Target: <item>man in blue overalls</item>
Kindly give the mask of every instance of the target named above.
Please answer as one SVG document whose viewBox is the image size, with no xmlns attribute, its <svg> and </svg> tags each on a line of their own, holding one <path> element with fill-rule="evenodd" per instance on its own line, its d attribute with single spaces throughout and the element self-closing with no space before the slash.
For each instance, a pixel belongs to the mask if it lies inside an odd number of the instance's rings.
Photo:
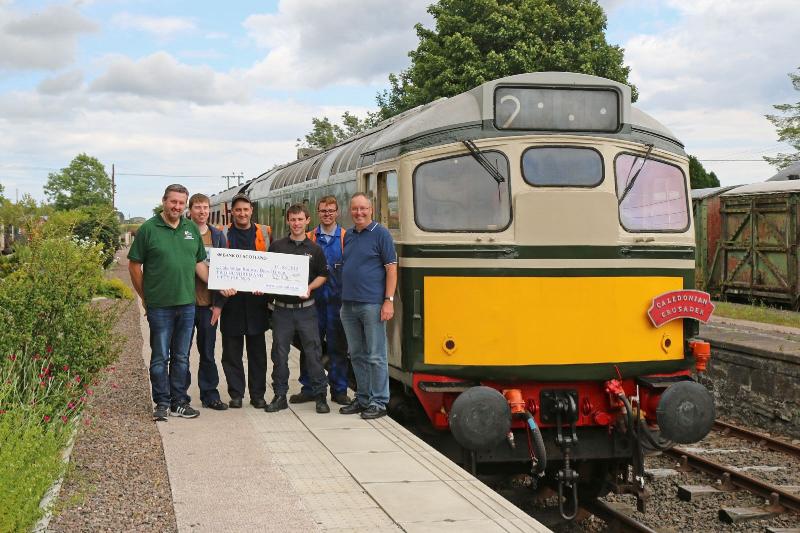
<svg viewBox="0 0 800 533">
<path fill-rule="evenodd" d="M 345 230 L 336 222 L 339 212 L 337 200 L 334 196 L 326 196 L 319 200 L 317 207 L 320 224 L 306 235 L 321 248 L 325 255 L 329 273 L 326 283 L 313 293 L 318 316 L 320 337 L 329 358 L 329 367 L 328 376 L 332 401 L 342 405 L 350 404 L 350 400 L 347 395 L 348 379 L 347 343 L 340 317 L 341 297 L 341 268 Z M 312 393 L 311 384 L 305 365 L 305 357 L 301 351 L 300 362 L 300 375 L 299 380 L 302 386 L 300 393 L 290 396 L 289 403 L 302 403 L 316 400 Z"/>
</svg>

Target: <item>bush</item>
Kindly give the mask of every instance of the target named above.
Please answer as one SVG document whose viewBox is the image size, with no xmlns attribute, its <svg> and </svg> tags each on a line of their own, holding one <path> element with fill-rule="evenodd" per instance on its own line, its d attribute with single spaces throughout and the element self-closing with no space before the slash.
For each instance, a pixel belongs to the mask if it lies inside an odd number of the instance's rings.
<svg viewBox="0 0 800 533">
<path fill-rule="evenodd" d="M 118 316 L 117 307 L 92 304 L 91 297 L 98 286 L 104 282 L 102 266 L 104 254 L 102 246 L 72 237 L 43 238 L 35 235 L 24 253 L 19 254 L 17 269 L 0 281 L 0 431 L 0 525 L 0 531 L 29 530 L 40 514 L 38 505 L 46 490 L 62 471 L 60 451 L 82 407 L 93 393 L 91 386 L 97 373 L 117 356 L 119 344 L 111 332 Z"/>
<path fill-rule="evenodd" d="M 68 236 L 74 236 L 82 240 L 99 243 L 103 245 L 102 262 L 104 267 L 108 267 L 112 263 L 116 252 L 120 246 L 120 237 L 121 228 L 118 218 L 113 210 L 108 206 L 93 206 L 75 210 L 57 212 L 50 216 L 47 222 L 40 231 L 41 236 L 45 238 L 54 238 Z"/>
<path fill-rule="evenodd" d="M 133 291 L 123 282 L 117 278 L 113 278 L 111 279 L 104 279 L 98 288 L 96 294 L 101 296 L 105 296 L 111 298 L 130 300 L 133 300 L 134 296 Z"/>
</svg>

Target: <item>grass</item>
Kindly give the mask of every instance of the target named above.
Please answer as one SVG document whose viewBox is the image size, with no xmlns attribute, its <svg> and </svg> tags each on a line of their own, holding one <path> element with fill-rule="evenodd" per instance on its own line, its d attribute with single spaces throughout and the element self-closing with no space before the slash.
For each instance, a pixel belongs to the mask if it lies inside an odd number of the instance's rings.
<svg viewBox="0 0 800 533">
<path fill-rule="evenodd" d="M 714 316 L 724 317 L 785 326 L 800 328 L 800 313 L 782 309 L 777 309 L 763 305 L 756 305 L 739 304 L 727 302 L 715 302 Z"/>
<path fill-rule="evenodd" d="M 44 423 L 27 413 L 18 413 L 12 411 L 0 414 L 0 497 L 0 531 L 17 532 L 29 531 L 42 515 L 39 503 L 46 492 L 63 471 L 62 450 L 68 438 L 68 425 L 57 422 Z"/>
</svg>

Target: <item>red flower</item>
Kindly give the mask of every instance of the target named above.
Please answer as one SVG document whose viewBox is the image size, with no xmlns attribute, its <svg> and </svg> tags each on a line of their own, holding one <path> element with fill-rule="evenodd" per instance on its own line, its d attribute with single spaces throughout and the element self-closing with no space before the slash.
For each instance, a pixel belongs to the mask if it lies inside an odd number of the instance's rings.
<svg viewBox="0 0 800 533">
<path fill-rule="evenodd" d="M 45 423 L 46 422 L 49 422 L 51 419 L 52 418 L 48 415 L 44 415 L 43 419 Z"/>
<path fill-rule="evenodd" d="M 81 379 L 81 377 L 80 375 L 76 375 L 74 380 L 76 383 L 80 383 Z"/>
<path fill-rule="evenodd" d="M 8 356 L 8 359 L 12 361 L 16 361 L 17 357 L 16 354 L 10 354 L 12 355 Z"/>
<path fill-rule="evenodd" d="M 5 410 L 0 409 L 0 414 L 4 414 L 8 411 Z"/>
<path fill-rule="evenodd" d="M 53 350 L 51 346 L 47 346 L 46 349 L 47 353 L 52 353 Z"/>
<path fill-rule="evenodd" d="M 68 403 L 68 408 L 71 410 L 75 408 L 75 404 L 71 402 Z"/>
<path fill-rule="evenodd" d="M 63 367 L 63 371 L 65 371 L 65 372 L 69 370 L 69 366 L 68 365 L 64 365 Z"/>
<path fill-rule="evenodd" d="M 37 361 L 41 359 L 39 355 L 37 354 L 35 355 L 34 355 L 32 359 L 35 361 Z"/>
<path fill-rule="evenodd" d="M 61 419 L 63 423 L 67 423 L 68 419 L 66 416 L 61 416 Z"/>
<path fill-rule="evenodd" d="M 86 391 L 87 395 L 93 395 L 93 393 L 92 389 L 87 388 L 85 391 Z"/>
</svg>

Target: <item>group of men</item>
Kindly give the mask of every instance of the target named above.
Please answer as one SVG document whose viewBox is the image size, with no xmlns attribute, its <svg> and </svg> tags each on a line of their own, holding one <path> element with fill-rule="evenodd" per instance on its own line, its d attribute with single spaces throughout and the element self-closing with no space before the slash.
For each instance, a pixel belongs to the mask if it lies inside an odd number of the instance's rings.
<svg viewBox="0 0 800 533">
<path fill-rule="evenodd" d="M 237 194 L 231 201 L 232 224 L 218 228 L 209 225 L 210 199 L 201 193 L 190 196 L 184 185 L 168 185 L 162 200 L 163 211 L 141 225 L 128 253 L 130 278 L 145 308 L 150 330 L 151 359 L 149 368 L 155 420 L 162 421 L 171 415 L 190 419 L 199 416 L 187 392 L 190 384 L 189 353 L 195 330 L 199 361 L 197 378 L 202 407 L 217 410 L 241 408 L 247 387 L 251 405 L 271 413 L 286 409 L 289 403 L 315 402 L 316 412 L 328 414 L 327 387 L 341 414 L 358 414 L 367 419 L 385 416 L 389 398 L 386 323 L 394 315 L 393 298 L 397 283 L 397 257 L 389 230 L 372 220 L 373 211 L 370 199 L 363 192 L 352 195 L 349 207 L 354 226 L 347 231 L 338 224 L 339 206 L 334 196 L 324 196 L 317 205 L 320 224 L 309 232 L 310 213 L 305 205 L 293 204 L 285 213 L 289 234 L 273 241 L 271 227 L 252 222 L 253 204 L 246 194 Z M 308 291 L 302 296 L 276 295 L 230 289 L 215 291 L 208 290 L 209 248 L 227 248 L 298 255 L 309 257 Z M 289 387 L 288 355 L 293 342 L 301 347 L 300 374 L 301 391 L 287 399 Z M 219 377 L 214 353 L 218 321 L 222 339 L 222 365 L 230 399 L 224 404 L 218 391 Z M 272 328 L 272 387 L 275 395 L 268 404 L 265 399 L 267 362 L 266 331 Z M 351 400 L 348 396 L 348 351 L 356 381 L 356 396 Z M 323 362 L 323 340 L 329 360 L 327 376 Z M 247 378 L 242 362 L 246 344 Z M 188 218 L 183 217 L 188 203 Z"/>
</svg>

